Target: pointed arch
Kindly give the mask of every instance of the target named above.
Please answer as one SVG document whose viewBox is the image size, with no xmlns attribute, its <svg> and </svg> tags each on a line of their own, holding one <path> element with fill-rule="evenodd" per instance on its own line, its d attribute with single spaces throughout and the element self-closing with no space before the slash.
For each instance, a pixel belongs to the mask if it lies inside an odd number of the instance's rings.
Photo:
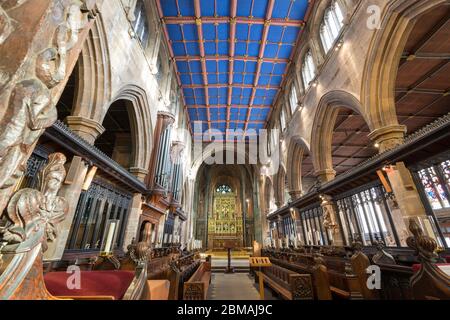
<svg viewBox="0 0 450 320">
<path fill-rule="evenodd" d="M 75 101 L 72 112 L 72 116 L 79 116 L 97 121 L 102 117 L 105 107 L 111 100 L 111 77 L 110 54 L 108 46 L 108 41 L 104 24 L 101 13 L 99 13 L 96 18 L 94 23 L 84 44 L 78 61 L 77 76 L 77 83 L 75 95 Z"/>
<path fill-rule="evenodd" d="M 311 135 L 311 150 L 314 168 L 317 176 L 323 177 L 322 181 L 327 181 L 334 178 L 335 172 L 333 168 L 332 157 L 332 139 L 336 120 L 341 109 L 344 108 L 349 109 L 361 115 L 370 129 L 370 124 L 367 120 L 367 116 L 362 111 L 361 104 L 357 98 L 348 92 L 338 90 L 329 92 L 322 97 L 317 108 L 313 123 Z"/>
<path fill-rule="evenodd" d="M 149 167 L 151 154 L 148 150 L 152 150 L 153 133 L 153 129 L 150 112 L 150 106 L 148 102 L 146 93 L 144 89 L 138 86 L 131 84 L 129 84 L 120 89 L 119 92 L 113 100 L 112 103 L 121 99 L 129 101 L 127 105 L 127 110 L 129 118 L 133 143 L 131 163 L 131 169 L 137 170 L 137 169 L 145 171 Z M 102 117 L 101 122 L 106 114 L 106 112 Z"/>
<path fill-rule="evenodd" d="M 304 155 L 310 153 L 310 148 L 307 142 L 301 137 L 296 136 L 296 137 L 291 138 L 288 149 L 287 160 L 287 166 L 286 170 L 288 181 L 288 187 L 292 198 L 296 198 L 300 196 L 303 191 L 302 184 L 302 164 Z"/>
<path fill-rule="evenodd" d="M 369 115 L 369 127 L 373 130 L 388 127 L 396 128 L 403 137 L 405 129 L 404 126 L 399 126 L 396 114 L 395 97 L 395 84 L 397 77 L 398 65 L 406 43 L 418 17 L 438 6 L 449 3 L 448 0 L 430 0 L 426 1 L 418 0 L 408 1 L 396 0 L 390 2 L 385 8 L 382 14 L 383 19 L 380 24 L 380 28 L 375 32 L 371 42 L 366 60 L 363 77 L 361 92 L 363 99 L 364 112 Z"/>
</svg>

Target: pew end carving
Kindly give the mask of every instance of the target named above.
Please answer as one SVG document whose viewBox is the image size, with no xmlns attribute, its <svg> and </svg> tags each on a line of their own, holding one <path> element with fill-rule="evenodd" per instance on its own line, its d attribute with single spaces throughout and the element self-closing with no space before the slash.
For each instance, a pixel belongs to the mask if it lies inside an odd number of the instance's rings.
<svg viewBox="0 0 450 320">
<path fill-rule="evenodd" d="M 435 240 L 425 235 L 417 221 L 411 218 L 409 221 L 409 229 L 413 235 L 407 238 L 407 243 L 410 248 L 414 249 L 419 257 L 420 263 L 420 269 L 411 277 L 410 282 L 414 298 L 420 300 L 442 300 L 440 299 L 450 300 L 450 278 L 435 264 L 438 260 L 438 255 L 436 254 L 437 244 Z"/>
</svg>

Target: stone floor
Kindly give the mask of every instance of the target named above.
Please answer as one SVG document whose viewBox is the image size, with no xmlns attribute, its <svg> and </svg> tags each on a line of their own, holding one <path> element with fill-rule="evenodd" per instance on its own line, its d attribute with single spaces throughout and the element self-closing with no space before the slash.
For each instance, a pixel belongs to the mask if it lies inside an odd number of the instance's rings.
<svg viewBox="0 0 450 320">
<path fill-rule="evenodd" d="M 249 260 L 247 259 L 231 259 L 231 265 L 234 267 L 249 267 Z M 224 258 L 221 259 L 217 258 L 212 258 L 212 262 L 211 263 L 212 267 L 226 267 L 228 264 L 228 260 Z"/>
<path fill-rule="evenodd" d="M 213 273 L 212 275 L 211 284 L 208 291 L 208 300 L 260 300 L 258 285 L 250 275 L 246 273 L 234 273 L 230 274 L 220 273 Z M 270 291 L 266 289 L 265 292 L 265 300 L 277 300 L 272 295 Z"/>
</svg>

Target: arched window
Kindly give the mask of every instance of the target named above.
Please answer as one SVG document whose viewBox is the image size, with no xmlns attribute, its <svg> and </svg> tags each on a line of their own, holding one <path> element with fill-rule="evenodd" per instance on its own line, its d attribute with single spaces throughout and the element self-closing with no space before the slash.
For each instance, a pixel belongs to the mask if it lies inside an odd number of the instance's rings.
<svg viewBox="0 0 450 320">
<path fill-rule="evenodd" d="M 296 111 L 298 102 L 297 92 L 294 84 L 292 84 L 290 94 L 289 100 L 292 114 Z"/>
<path fill-rule="evenodd" d="M 230 186 L 228 185 L 219 185 L 216 189 L 216 193 L 220 193 L 224 194 L 228 193 L 232 193 L 232 190 Z"/>
<path fill-rule="evenodd" d="M 280 114 L 280 121 L 281 131 L 284 131 L 286 127 L 286 120 L 285 109 L 282 107 Z"/>
<path fill-rule="evenodd" d="M 337 1 L 333 1 L 330 7 L 326 9 L 322 23 L 320 29 L 320 35 L 323 47 L 326 53 L 332 48 L 343 26 L 343 22 L 344 18 L 342 11 Z"/>
<path fill-rule="evenodd" d="M 313 59 L 312 54 L 310 49 L 305 55 L 303 62 L 302 69 L 302 76 L 304 83 L 304 88 L 308 88 L 311 82 L 314 78 L 316 74 L 316 70 Z"/>
<path fill-rule="evenodd" d="M 133 22 L 133 28 L 143 47 L 146 48 L 148 43 L 149 37 L 149 32 L 148 21 L 146 12 L 144 2 L 143 0 L 138 0 L 136 3 L 134 14 L 135 15 L 135 19 Z"/>
</svg>

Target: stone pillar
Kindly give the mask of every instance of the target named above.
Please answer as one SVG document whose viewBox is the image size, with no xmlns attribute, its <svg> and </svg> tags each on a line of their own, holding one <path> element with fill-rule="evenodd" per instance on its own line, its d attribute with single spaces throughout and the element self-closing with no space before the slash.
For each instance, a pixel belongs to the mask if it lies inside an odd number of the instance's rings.
<svg viewBox="0 0 450 320">
<path fill-rule="evenodd" d="M 69 204 L 69 210 L 66 219 L 58 225 L 58 235 L 54 242 L 48 242 L 48 249 L 44 255 L 44 260 L 51 261 L 56 261 L 61 260 L 71 228 L 80 196 L 82 191 L 82 187 L 88 170 L 88 166 L 79 156 L 74 156 L 71 162 L 67 164 L 67 174 L 65 183 L 68 182 L 72 182 L 69 184 L 64 184 L 57 195 L 65 198 Z"/>
<path fill-rule="evenodd" d="M 321 201 L 322 199 L 321 205 L 323 212 L 323 226 L 327 233 L 330 238 L 330 234 L 333 240 L 332 245 L 337 246 L 343 246 L 344 244 L 342 235 L 340 231 L 340 227 L 338 223 L 338 219 L 336 218 L 338 214 L 336 211 L 336 206 L 334 202 L 330 196 L 326 195 L 321 195 Z"/>
<path fill-rule="evenodd" d="M 320 170 L 315 172 L 315 176 L 318 178 L 321 183 L 325 183 L 334 179 L 336 175 L 336 171 L 332 169 L 323 169 L 325 170 Z"/>
<path fill-rule="evenodd" d="M 123 244 L 123 250 L 127 251 L 126 250 L 127 246 L 131 243 L 133 238 L 138 239 L 139 235 L 138 234 L 139 230 L 138 229 L 139 227 L 140 217 L 142 213 L 142 195 L 138 193 L 133 196 L 129 213 L 125 233 Z"/>
<path fill-rule="evenodd" d="M 403 144 L 406 131 L 406 126 L 402 125 L 391 125 L 393 126 L 388 126 L 376 129 L 367 136 L 376 144 L 378 148 L 380 153 L 393 148 L 399 145 Z"/>
<path fill-rule="evenodd" d="M 105 130 L 105 129 L 101 124 L 94 120 L 85 117 L 79 116 L 68 116 L 65 120 L 70 129 L 84 139 L 89 143 L 93 145 L 95 141 Z"/>
<path fill-rule="evenodd" d="M 391 211 L 395 226 L 402 245 L 406 245 L 406 239 L 410 234 L 408 228 L 410 218 L 414 218 L 422 227 L 427 235 L 435 239 L 437 238 L 431 227 L 431 225 L 420 197 L 410 172 L 405 166 L 403 162 L 399 162 L 395 165 L 389 166 L 385 168 L 395 199 L 390 200 L 391 208 L 394 208 Z"/>
</svg>

